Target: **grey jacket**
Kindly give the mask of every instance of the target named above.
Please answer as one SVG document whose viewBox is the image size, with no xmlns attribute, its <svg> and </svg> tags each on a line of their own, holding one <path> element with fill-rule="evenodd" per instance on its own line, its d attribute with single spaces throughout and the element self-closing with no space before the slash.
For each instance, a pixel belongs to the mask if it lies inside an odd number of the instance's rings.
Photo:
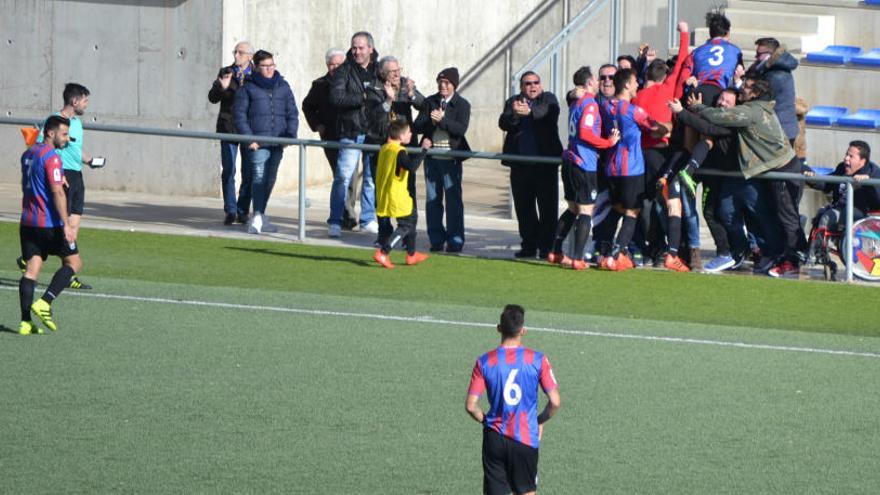
<svg viewBox="0 0 880 495">
<path fill-rule="evenodd" d="M 798 60 L 780 46 L 765 62 L 754 65 L 757 73 L 767 79 L 770 83 L 774 98 L 776 102 L 775 111 L 788 139 L 796 139 L 799 130 L 795 107 L 796 94 L 794 79 L 792 73 L 799 65 Z"/>
</svg>

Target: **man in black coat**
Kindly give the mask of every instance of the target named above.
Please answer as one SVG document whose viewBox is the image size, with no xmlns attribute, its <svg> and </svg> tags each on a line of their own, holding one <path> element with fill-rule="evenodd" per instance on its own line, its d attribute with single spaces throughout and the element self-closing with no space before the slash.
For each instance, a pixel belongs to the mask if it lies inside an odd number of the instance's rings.
<svg viewBox="0 0 880 495">
<path fill-rule="evenodd" d="M 244 83 L 244 79 L 251 74 L 253 67 L 252 63 L 253 49 L 249 42 L 241 41 L 235 47 L 233 53 L 235 60 L 233 64 L 220 69 L 218 76 L 208 94 L 209 102 L 213 104 L 220 103 L 220 109 L 217 120 L 216 133 L 236 133 L 233 119 L 233 108 L 235 92 Z M 221 140 L 221 187 L 223 196 L 225 216 L 224 225 L 230 225 L 234 222 L 247 223 L 251 197 L 251 188 L 250 171 L 242 160 L 242 178 L 237 201 L 235 191 L 236 158 L 240 151 L 240 143 Z"/>
<path fill-rule="evenodd" d="M 558 164 L 534 163 L 504 160 L 501 164 L 510 167 L 510 182 L 521 240 L 521 249 L 514 254 L 518 258 L 534 258 L 538 251 L 543 259 L 551 252 L 558 215 Z M 499 118 L 499 126 L 506 134 L 502 153 L 532 156 L 562 157 L 562 146 L 558 133 L 558 120 L 560 109 L 556 96 L 549 92 L 543 92 L 539 75 L 529 70 L 520 77 L 521 92 L 506 101 L 503 112 Z"/>
<path fill-rule="evenodd" d="M 332 76 L 330 90 L 330 100 L 337 112 L 336 130 L 341 143 L 365 143 L 368 128 L 368 121 L 366 113 L 366 90 L 379 85 L 376 70 L 375 62 L 378 55 L 374 48 L 372 36 L 366 32 L 358 32 L 352 36 L 350 49 L 343 64 Z M 362 155 L 360 150 L 348 148 L 339 150 L 337 162 L 337 173 L 332 185 L 330 201 L 330 215 L 328 219 L 328 236 L 337 238 L 341 233 L 343 214 L 349 184 L 357 173 L 357 167 Z M 369 164 L 368 156 L 364 155 L 362 188 L 361 197 L 360 227 L 364 231 L 378 234 L 378 225 L 375 213 L 375 187 Z"/>
<path fill-rule="evenodd" d="M 338 117 L 336 108 L 330 102 L 330 84 L 332 76 L 340 66 L 344 63 L 346 54 L 342 50 L 331 49 L 326 52 L 325 58 L 327 73 L 313 81 L 309 92 L 303 101 L 302 108 L 309 126 L 313 131 L 318 133 L 321 139 L 325 141 L 337 141 L 339 138 L 336 127 Z M 349 230 L 357 224 L 354 200 L 357 196 L 356 191 L 357 180 L 352 180 L 349 186 L 347 199 L 345 204 L 342 227 Z M 339 149 L 323 148 L 334 178 L 336 177 L 336 166 Z"/>
<path fill-rule="evenodd" d="M 448 158 L 429 156 L 425 162 L 427 231 L 431 246 L 430 251 L 440 251 L 444 249 L 452 254 L 462 251 L 465 240 L 462 190 L 463 160 L 459 158 Z M 454 66 L 441 71 L 437 76 L 438 92 L 425 100 L 423 109 L 416 120 L 414 130 L 422 135 L 423 142 L 430 148 L 458 151 L 471 151 L 465 135 L 468 128 L 471 110 L 469 102 L 458 94 L 456 90 L 459 84 L 459 72 Z M 446 224 L 444 228 L 444 196 Z"/>
</svg>

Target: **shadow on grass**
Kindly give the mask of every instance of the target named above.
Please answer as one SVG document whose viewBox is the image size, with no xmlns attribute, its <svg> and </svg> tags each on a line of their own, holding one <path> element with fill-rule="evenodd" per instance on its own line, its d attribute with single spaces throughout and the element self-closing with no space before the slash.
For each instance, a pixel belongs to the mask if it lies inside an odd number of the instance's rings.
<svg viewBox="0 0 880 495">
<path fill-rule="evenodd" d="M 366 259 L 362 260 L 332 256 L 322 256 L 296 253 L 284 252 L 263 248 L 252 248 L 232 247 L 228 246 L 224 248 L 244 252 L 294 258 L 314 261 L 329 262 L 345 262 L 359 266 L 368 267 L 374 264 L 371 261 Z"/>
<path fill-rule="evenodd" d="M 19 334 L 17 329 L 13 329 L 4 325 L 0 324 L 0 334 L 5 333 L 13 334 L 17 336 Z"/>
</svg>

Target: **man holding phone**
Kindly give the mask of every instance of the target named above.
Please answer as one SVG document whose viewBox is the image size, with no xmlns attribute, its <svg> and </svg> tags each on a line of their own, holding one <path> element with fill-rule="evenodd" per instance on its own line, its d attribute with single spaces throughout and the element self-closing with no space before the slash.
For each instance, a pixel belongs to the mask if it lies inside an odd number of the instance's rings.
<svg viewBox="0 0 880 495">
<path fill-rule="evenodd" d="M 69 226 L 73 233 L 73 237 L 77 238 L 84 207 L 84 200 L 85 188 L 82 173 L 82 163 L 86 164 L 93 168 L 104 167 L 105 161 L 102 157 L 92 157 L 83 152 L 83 129 L 81 117 L 88 108 L 90 92 L 85 86 L 75 83 L 67 83 L 63 91 L 64 107 L 53 115 L 63 117 L 69 121 L 69 143 L 65 146 L 56 150 L 61 159 L 63 167 L 63 182 L 67 205 L 68 220 L 65 224 Z M 74 274 L 70 280 L 69 287 L 75 289 L 92 289 L 91 285 L 84 283 Z M 20 256 L 17 260 L 18 266 L 22 271 L 26 271 L 26 261 Z M 36 140 L 40 143 L 44 142 L 45 137 L 43 133 Z"/>
</svg>

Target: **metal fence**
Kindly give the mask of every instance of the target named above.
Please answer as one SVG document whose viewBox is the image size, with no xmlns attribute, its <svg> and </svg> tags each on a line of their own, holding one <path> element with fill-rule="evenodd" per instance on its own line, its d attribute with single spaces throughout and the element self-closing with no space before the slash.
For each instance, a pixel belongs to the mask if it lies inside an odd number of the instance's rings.
<svg viewBox="0 0 880 495">
<path fill-rule="evenodd" d="M 365 151 L 378 152 L 380 145 L 348 143 L 329 141 L 285 138 L 167 129 L 84 123 L 84 129 L 105 132 L 194 139 L 218 140 L 245 143 L 257 142 L 299 147 L 298 222 L 298 238 L 301 242 L 306 239 L 306 194 L 307 146 L 332 149 L 351 148 Z M 807 177 L 800 174 L 767 172 L 753 178 L 763 180 L 790 180 L 808 182 L 846 184 L 846 221 L 845 246 L 853 246 L 852 230 L 854 221 L 853 216 L 854 207 L 853 202 L 854 184 L 880 185 L 880 179 L 874 179 L 858 182 L 849 177 L 821 176 Z M 427 155 L 460 158 L 475 158 L 530 163 L 561 164 L 561 158 L 549 157 L 513 155 L 500 153 L 482 152 L 467 152 L 430 149 Z M 38 126 L 43 124 L 43 119 L 0 117 L 0 124 L 27 126 Z M 699 170 L 696 174 L 726 177 L 743 178 L 740 173 L 709 170 Z M 846 282 L 853 282 L 853 255 L 845 256 L 846 274 Z M 417 152 L 420 148 L 406 148 L 410 151 Z"/>
</svg>

